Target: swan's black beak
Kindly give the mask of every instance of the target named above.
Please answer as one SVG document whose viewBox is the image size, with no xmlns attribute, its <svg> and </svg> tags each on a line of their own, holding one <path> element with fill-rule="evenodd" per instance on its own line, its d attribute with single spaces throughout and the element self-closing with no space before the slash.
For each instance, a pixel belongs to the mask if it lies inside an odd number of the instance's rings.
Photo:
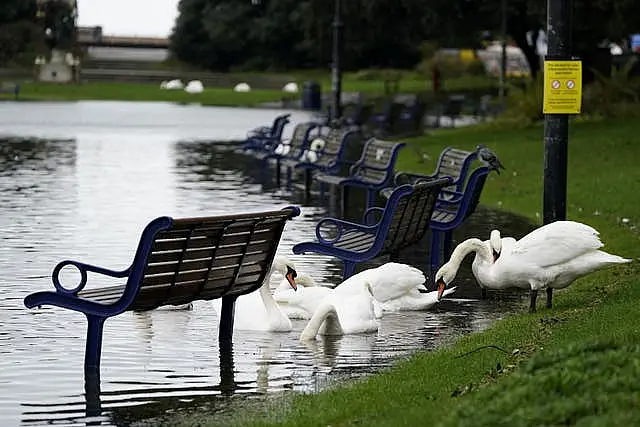
<svg viewBox="0 0 640 427">
<path fill-rule="evenodd" d="M 297 291 L 297 285 L 294 279 L 298 276 L 297 275 L 296 271 L 292 268 L 288 266 L 287 267 L 287 272 L 285 276 L 290 285 L 293 289 L 295 291 Z"/>
<path fill-rule="evenodd" d="M 446 285 L 443 279 L 442 278 L 437 281 L 437 301 L 439 302 L 441 299 L 446 286 Z"/>
<path fill-rule="evenodd" d="M 493 250 L 493 258 L 494 264 L 500 256 L 500 253 L 495 250 Z"/>
</svg>

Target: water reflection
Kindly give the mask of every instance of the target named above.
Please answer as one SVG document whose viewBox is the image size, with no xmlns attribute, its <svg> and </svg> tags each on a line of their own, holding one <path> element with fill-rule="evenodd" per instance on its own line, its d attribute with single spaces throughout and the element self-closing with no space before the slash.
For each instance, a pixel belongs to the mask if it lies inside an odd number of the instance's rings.
<svg viewBox="0 0 640 427">
<path fill-rule="evenodd" d="M 518 294 L 504 294 L 500 300 L 478 301 L 479 290 L 471 278 L 468 261 L 458 276 L 459 292 L 429 312 L 391 313 L 383 317 L 378 334 L 325 338 L 306 345 L 297 340 L 305 322 L 295 320 L 293 333 L 260 333 L 236 330 L 233 346 L 219 347 L 217 336 L 218 318 L 210 303 L 197 302 L 193 311 L 156 311 L 144 313 L 126 313 L 108 320 L 104 334 L 101 383 L 97 378 L 84 378 L 82 370 L 86 325 L 83 315 L 55 308 L 27 311 L 21 301 L 27 293 L 50 288 L 50 274 L 54 264 L 67 257 L 115 269 L 128 266 L 143 225 L 158 215 L 193 216 L 302 205 L 302 215 L 287 224 L 278 252 L 290 255 L 293 244 L 313 238 L 315 223 L 329 211 L 315 196 L 306 202 L 299 187 L 283 188 L 261 185 L 260 164 L 253 159 L 193 138 L 236 138 L 249 128 L 270 122 L 281 111 L 217 109 L 146 104 L 100 103 L 49 104 L 45 103 L 0 103 L 0 123 L 7 132 L 18 135 L 50 134 L 63 140 L 35 139 L 0 141 L 0 277 L 0 423 L 4 425 L 121 425 L 174 412 L 223 411 L 231 400 L 289 390 L 316 391 L 351 377 L 377 370 L 420 349 L 430 349 L 458 335 L 484 328 L 518 304 Z M 532 227 L 524 220 L 483 209 L 454 234 L 457 241 L 472 235 L 486 239 L 491 228 L 498 225 L 508 234 L 520 237 Z M 300 270 L 310 273 L 317 282 L 338 283 L 342 267 L 334 258 L 311 255 L 291 256 Z M 428 262 L 428 240 L 403 254 L 403 260 L 426 270 Z M 385 260 L 377 260 L 361 268 L 377 265 Z M 90 284 L 114 284 L 101 279 Z M 293 122 L 306 119 L 299 112 Z"/>
</svg>

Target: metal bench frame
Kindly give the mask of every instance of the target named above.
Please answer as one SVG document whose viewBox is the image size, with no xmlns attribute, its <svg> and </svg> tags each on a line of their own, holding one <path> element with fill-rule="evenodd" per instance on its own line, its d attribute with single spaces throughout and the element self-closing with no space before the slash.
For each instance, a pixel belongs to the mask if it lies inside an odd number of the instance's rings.
<svg viewBox="0 0 640 427">
<path fill-rule="evenodd" d="M 375 196 L 377 192 L 387 186 L 389 182 L 393 179 L 395 166 L 400 149 L 406 146 L 406 143 L 402 142 L 387 141 L 374 138 L 371 138 L 365 142 L 362 153 L 358 161 L 351 166 L 349 170 L 349 175 L 345 177 L 331 174 L 323 173 L 317 175 L 316 180 L 322 184 L 330 184 L 342 186 L 343 196 L 343 210 L 346 209 L 347 192 L 347 187 L 359 187 L 367 190 L 367 198 L 366 207 L 369 208 L 373 207 L 375 200 Z"/>
<path fill-rule="evenodd" d="M 255 128 L 248 132 L 247 137 L 243 145 L 243 150 L 270 151 L 281 142 L 284 129 L 289 122 L 291 114 L 284 114 L 278 116 L 275 118 L 271 127 L 265 126 Z"/>
<path fill-rule="evenodd" d="M 165 216 L 154 219 L 143 230 L 132 264 L 121 272 L 70 260 L 61 261 L 54 269 L 52 276 L 55 291 L 44 291 L 31 294 L 24 299 L 25 306 L 29 308 L 50 305 L 84 313 L 88 321 L 85 355 L 85 372 L 99 372 L 103 327 L 106 319 L 130 310 L 145 311 L 165 305 L 179 305 L 198 300 L 222 299 L 219 340 L 231 340 L 233 332 L 233 309 L 237 297 L 257 290 L 267 279 L 286 221 L 300 214 L 299 207 L 291 206 L 281 210 L 210 217 L 175 219 Z M 85 290 L 89 272 L 117 278 L 128 278 L 125 285 Z M 65 288 L 60 282 L 59 272 L 66 266 L 73 266 L 80 272 L 80 284 L 72 288 Z"/>
<path fill-rule="evenodd" d="M 374 207 L 367 210 L 364 214 L 362 223 L 356 223 L 329 217 L 321 220 L 316 227 L 317 242 L 305 242 L 297 244 L 292 249 L 295 254 L 311 252 L 337 257 L 344 262 L 343 279 L 350 277 L 354 272 L 357 264 L 385 254 L 390 255 L 392 260 L 397 260 L 401 250 L 420 241 L 428 230 L 431 216 L 436 204 L 437 197 L 442 187 L 450 183 L 448 177 L 442 179 L 401 186 L 395 189 L 387 201 L 385 208 Z M 323 229 L 328 226 L 333 228 L 337 234 L 334 238 L 323 237 Z"/>
</svg>

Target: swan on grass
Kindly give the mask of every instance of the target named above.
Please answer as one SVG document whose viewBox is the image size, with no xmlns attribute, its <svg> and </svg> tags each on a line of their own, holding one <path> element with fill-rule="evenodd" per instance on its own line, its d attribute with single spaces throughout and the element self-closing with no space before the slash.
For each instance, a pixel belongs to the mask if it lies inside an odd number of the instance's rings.
<svg viewBox="0 0 640 427">
<path fill-rule="evenodd" d="M 300 340 L 313 340 L 318 335 L 341 335 L 377 332 L 379 327 L 374 308 L 374 299 L 371 286 L 366 283 L 362 283 L 350 293 L 346 295 L 333 294 L 323 300 L 310 319 L 300 336 Z"/>
<path fill-rule="evenodd" d="M 294 264 L 287 257 L 277 256 L 272 264 L 271 269 L 264 282 L 257 292 L 255 291 L 245 295 L 238 297 L 235 303 L 234 326 L 234 330 L 272 331 L 277 332 L 286 332 L 291 331 L 292 327 L 291 321 L 282 311 L 272 296 L 269 285 L 271 276 L 276 272 L 282 273 L 292 289 L 297 290 L 297 285 L 295 280 L 297 275 Z M 213 300 L 214 307 L 219 316 L 221 313 L 222 298 Z"/>
<path fill-rule="evenodd" d="M 497 230 L 492 231 L 490 241 L 483 241 L 474 238 L 464 241 L 455 248 L 449 261 L 438 270 L 435 277 L 440 297 L 446 286 L 454 280 L 460 265 L 466 255 L 472 252 L 476 253 L 472 268 L 475 277 L 482 288 L 495 289 L 517 288 L 530 289 L 531 295 L 529 311 L 535 313 L 537 292 L 542 289 L 547 289 L 547 308 L 552 306 L 552 290 L 565 288 L 579 278 L 602 268 L 632 261 L 600 250 L 603 244 L 600 240 L 598 231 L 587 225 L 572 221 L 557 221 L 538 228 L 517 241 L 511 238 L 502 238 Z"/>
</svg>

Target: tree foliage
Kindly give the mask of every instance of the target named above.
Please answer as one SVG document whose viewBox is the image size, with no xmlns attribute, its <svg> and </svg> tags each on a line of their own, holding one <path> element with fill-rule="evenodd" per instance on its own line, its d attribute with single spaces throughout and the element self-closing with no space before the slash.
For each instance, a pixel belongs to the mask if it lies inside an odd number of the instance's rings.
<svg viewBox="0 0 640 427">
<path fill-rule="evenodd" d="M 179 6 L 180 13 L 171 38 L 171 50 L 178 59 L 210 69 L 225 70 L 232 69 L 307 68 L 328 67 L 331 61 L 333 0 L 196 0 L 181 0 Z M 444 47 L 478 47 L 481 32 L 489 30 L 498 38 L 501 26 L 501 0 L 343 0 L 344 44 L 344 64 L 347 69 L 374 67 L 413 67 L 419 60 L 419 44 L 425 40 L 435 41 Z M 574 0 L 574 15 L 573 38 L 575 51 L 579 53 L 594 47 L 604 39 L 621 40 L 634 31 L 640 31 L 640 3 L 636 0 Z M 526 34 L 545 28 L 546 2 L 541 0 L 508 0 L 508 34 L 524 51 L 533 67 L 537 69 L 538 62 L 533 47 L 528 44 Z"/>
</svg>

